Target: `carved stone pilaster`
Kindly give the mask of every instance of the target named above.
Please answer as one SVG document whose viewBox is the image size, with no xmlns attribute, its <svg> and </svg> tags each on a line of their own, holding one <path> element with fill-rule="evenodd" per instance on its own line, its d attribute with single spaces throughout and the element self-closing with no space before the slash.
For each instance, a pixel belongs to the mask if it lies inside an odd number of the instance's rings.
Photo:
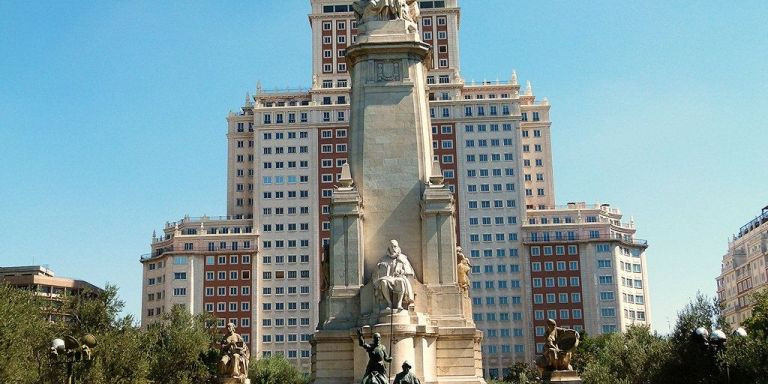
<svg viewBox="0 0 768 384">
<path fill-rule="evenodd" d="M 319 328 L 326 329 L 347 329 L 354 326 L 360 311 L 359 295 L 363 282 L 364 255 L 363 246 L 363 228 L 362 224 L 363 210 L 361 198 L 356 188 L 346 186 L 335 190 L 332 197 L 331 210 L 331 233 L 329 265 L 329 287 L 320 305 L 322 323 Z"/>
</svg>

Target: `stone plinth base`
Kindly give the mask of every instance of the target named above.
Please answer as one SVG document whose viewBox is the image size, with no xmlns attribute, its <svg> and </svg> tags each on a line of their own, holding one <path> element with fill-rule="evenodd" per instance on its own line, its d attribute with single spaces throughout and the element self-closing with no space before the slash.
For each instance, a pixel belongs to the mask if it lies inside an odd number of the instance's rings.
<svg viewBox="0 0 768 384">
<path fill-rule="evenodd" d="M 244 378 L 219 378 L 216 380 L 217 384 L 251 384 L 251 383 L 250 379 Z"/>
<path fill-rule="evenodd" d="M 571 370 L 564 370 L 560 371 L 553 371 L 548 377 L 545 373 L 544 382 L 547 383 L 573 384 L 581 384 L 582 382 L 579 376 L 577 371 Z"/>
<path fill-rule="evenodd" d="M 382 337 L 381 342 L 390 353 L 390 341 L 393 360 L 392 364 L 387 366 L 391 379 L 399 371 L 403 361 L 408 360 L 414 365 L 413 372 L 426 384 L 485 384 L 482 374 L 482 361 L 480 341 L 483 335 L 473 327 L 436 327 L 427 325 L 394 323 L 363 327 L 366 342 L 371 343 L 371 335 L 375 332 L 380 333 Z M 354 384 L 360 382 L 364 373 L 368 358 L 367 353 L 358 344 L 356 329 L 351 329 L 346 331 L 320 330 L 315 333 L 312 342 L 312 382 L 316 384 Z"/>
</svg>

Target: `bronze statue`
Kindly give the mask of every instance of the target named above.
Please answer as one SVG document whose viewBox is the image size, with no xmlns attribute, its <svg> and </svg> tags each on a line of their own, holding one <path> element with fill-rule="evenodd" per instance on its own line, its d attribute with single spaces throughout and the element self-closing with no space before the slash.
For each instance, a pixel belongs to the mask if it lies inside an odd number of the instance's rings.
<svg viewBox="0 0 768 384">
<path fill-rule="evenodd" d="M 372 345 L 365 343 L 362 334 L 362 330 L 358 330 L 359 345 L 365 349 L 368 354 L 368 363 L 366 367 L 366 371 L 360 384 L 388 384 L 389 381 L 386 369 L 384 365 L 385 361 L 389 363 L 393 360 L 387 353 L 386 348 L 380 344 L 381 337 L 379 333 L 374 333 Z"/>
<path fill-rule="evenodd" d="M 218 369 L 221 378 L 228 379 L 239 379 L 242 383 L 247 379 L 250 354 L 247 346 L 241 336 L 235 332 L 235 325 L 232 323 L 227 323 L 227 332 L 221 342 L 221 350 L 223 354 L 220 360 Z"/>
<path fill-rule="evenodd" d="M 393 384 L 421 384 L 420 380 L 410 371 L 412 367 L 410 363 L 406 360 L 402 365 L 403 371 L 397 374 L 395 377 Z"/>
<path fill-rule="evenodd" d="M 547 319 L 547 340 L 545 345 L 543 354 L 536 360 L 536 364 L 541 374 L 544 375 L 548 372 L 557 371 L 572 371 L 571 361 L 572 353 L 579 344 L 579 333 L 574 330 L 557 327 L 555 320 Z"/>
</svg>

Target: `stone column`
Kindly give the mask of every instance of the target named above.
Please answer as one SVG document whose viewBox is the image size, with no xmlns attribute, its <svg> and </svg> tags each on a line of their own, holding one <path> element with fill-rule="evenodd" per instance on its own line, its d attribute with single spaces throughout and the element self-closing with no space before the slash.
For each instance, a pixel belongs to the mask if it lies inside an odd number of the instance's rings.
<svg viewBox="0 0 768 384">
<path fill-rule="evenodd" d="M 457 286 L 456 265 L 457 267 L 456 245 L 453 198 L 453 194 L 442 185 L 430 184 L 424 193 L 421 207 L 422 229 L 422 254 L 424 261 L 424 278 L 423 283 L 428 286 L 442 286 L 446 285 Z"/>
<path fill-rule="evenodd" d="M 360 313 L 360 304 L 359 297 L 360 289 L 363 285 L 364 250 L 363 233 L 363 211 L 360 196 L 356 188 L 349 186 L 336 189 L 332 196 L 330 257 L 328 270 L 329 278 L 329 286 L 321 307 L 322 312 L 320 328 L 325 329 L 348 329 L 355 326 Z"/>
<path fill-rule="evenodd" d="M 391 240 L 396 238 L 415 270 L 417 279 L 421 282 L 424 269 L 420 253 L 422 244 L 419 208 L 422 192 L 431 172 L 432 151 L 431 140 L 431 125 L 427 103 L 425 68 L 422 62 L 429 52 L 430 46 L 420 40 L 418 32 L 408 32 L 412 24 L 404 20 L 366 21 L 366 34 L 359 36 L 357 44 L 348 48 L 346 57 L 349 64 L 351 80 L 351 111 L 349 141 L 349 160 L 351 173 L 365 205 L 366 215 L 363 225 L 365 233 L 365 271 L 368 278 Z"/>
</svg>

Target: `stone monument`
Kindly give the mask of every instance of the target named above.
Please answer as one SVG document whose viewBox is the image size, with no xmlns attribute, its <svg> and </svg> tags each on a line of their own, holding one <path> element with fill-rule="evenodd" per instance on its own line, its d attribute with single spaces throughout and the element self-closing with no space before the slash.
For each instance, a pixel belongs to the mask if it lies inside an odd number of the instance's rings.
<svg viewBox="0 0 768 384">
<path fill-rule="evenodd" d="M 248 377 L 248 371 L 250 355 L 249 350 L 242 337 L 235 332 L 235 325 L 229 322 L 226 327 L 227 331 L 220 344 L 222 355 L 218 365 L 218 383 L 223 384 L 250 384 Z"/>
<path fill-rule="evenodd" d="M 393 379 L 396 369 L 408 361 L 410 375 L 430 384 L 482 384 L 481 334 L 471 318 L 471 301 L 458 285 L 454 195 L 444 184 L 439 162 L 433 161 L 430 114 L 428 109 L 425 60 L 432 47 L 422 41 L 418 29 L 418 2 L 413 0 L 359 0 L 352 5 L 358 18 L 358 42 L 348 48 L 346 56 L 351 77 L 351 114 L 349 138 L 349 163 L 343 167 L 339 185 L 333 192 L 331 207 L 331 237 L 328 262 L 328 283 L 320 304 L 320 322 L 313 338 L 312 379 L 317 384 L 359 384 L 367 373 L 368 353 L 359 344 L 358 330 L 365 336 L 376 334 L 392 358 L 391 366 L 386 363 L 387 383 Z"/>
<path fill-rule="evenodd" d="M 571 360 L 573 352 L 579 344 L 580 336 L 578 332 L 574 330 L 557 327 L 555 320 L 548 318 L 547 325 L 547 340 L 545 344 L 543 354 L 536 360 L 536 364 L 545 383 L 558 383 L 577 384 L 582 382 L 577 371 L 573 370 L 571 364 Z"/>
</svg>

